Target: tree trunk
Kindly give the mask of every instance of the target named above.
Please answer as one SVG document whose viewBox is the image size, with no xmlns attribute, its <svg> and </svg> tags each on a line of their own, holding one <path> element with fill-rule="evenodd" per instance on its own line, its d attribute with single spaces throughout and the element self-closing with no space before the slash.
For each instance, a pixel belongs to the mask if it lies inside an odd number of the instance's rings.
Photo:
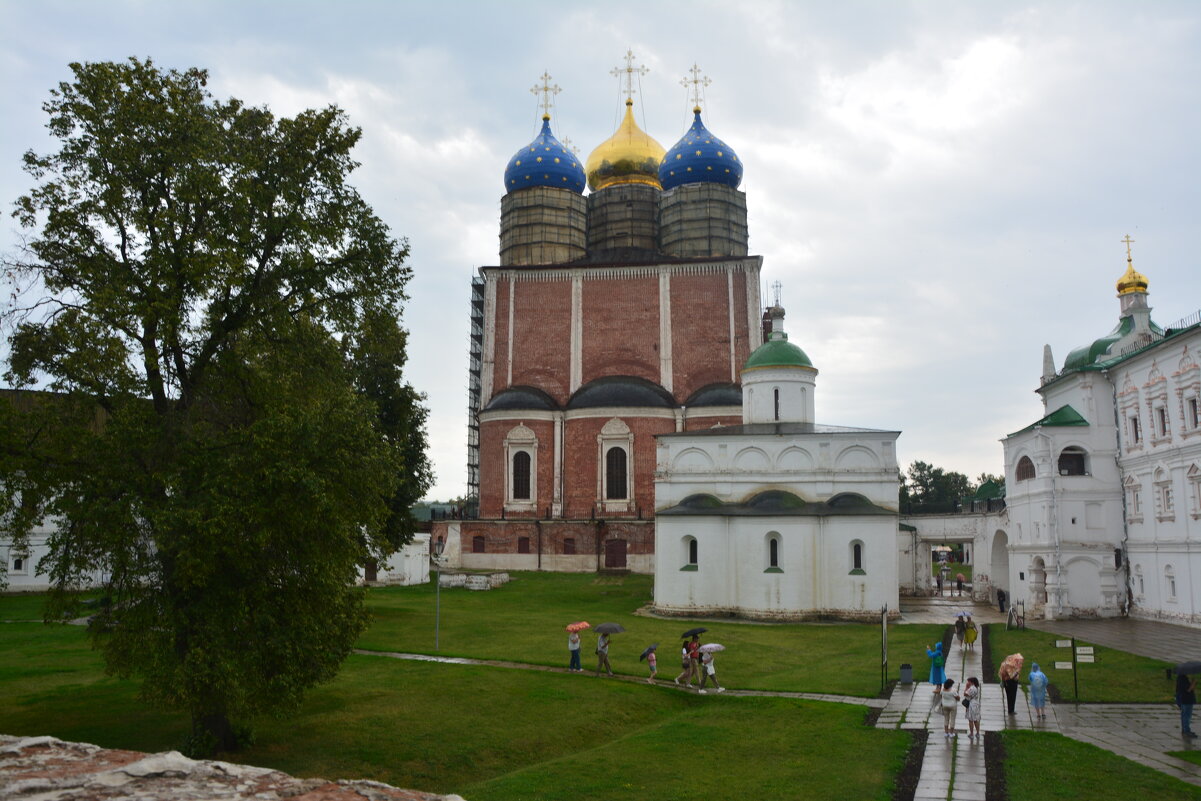
<svg viewBox="0 0 1201 801">
<path fill-rule="evenodd" d="M 194 718 L 193 726 L 194 732 L 205 731 L 215 739 L 215 750 L 221 752 L 235 751 L 238 745 L 237 738 L 232 725 L 225 713 L 211 713 Z"/>
</svg>

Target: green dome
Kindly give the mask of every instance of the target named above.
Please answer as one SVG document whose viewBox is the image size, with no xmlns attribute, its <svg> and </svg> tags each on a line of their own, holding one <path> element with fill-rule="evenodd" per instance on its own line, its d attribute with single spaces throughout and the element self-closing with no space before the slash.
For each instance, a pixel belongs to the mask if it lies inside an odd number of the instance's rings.
<svg viewBox="0 0 1201 801">
<path fill-rule="evenodd" d="M 742 369 L 747 370 L 760 368 L 795 367 L 814 368 L 807 355 L 797 346 L 788 342 L 786 335 L 777 334 L 780 338 L 767 341 L 753 352 Z"/>
</svg>

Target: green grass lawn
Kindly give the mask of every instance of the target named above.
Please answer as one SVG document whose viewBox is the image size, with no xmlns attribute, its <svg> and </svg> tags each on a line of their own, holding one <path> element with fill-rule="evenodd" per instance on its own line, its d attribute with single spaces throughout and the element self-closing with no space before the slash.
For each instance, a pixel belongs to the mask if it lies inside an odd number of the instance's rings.
<svg viewBox="0 0 1201 801">
<path fill-rule="evenodd" d="M 516 573 L 512 582 L 484 593 L 459 588 L 441 590 L 440 641 L 442 655 L 504 660 L 565 667 L 568 663 L 566 624 L 578 620 L 621 623 L 627 632 L 614 636 L 609 656 L 615 672 L 644 676 L 646 669 L 637 656 L 650 644 L 658 642 L 660 677 L 671 678 L 679 672 L 679 634 L 697 624 L 710 628 L 702 639 L 728 646 L 716 659 L 721 682 L 742 689 L 833 693 L 872 697 L 880 692 L 880 628 L 878 624 L 752 624 L 721 620 L 658 619 L 633 614 L 651 600 L 652 576 L 608 576 L 544 573 Z M 434 589 L 428 586 L 373 589 L 368 600 L 375 620 L 358 645 L 368 650 L 434 653 Z M 896 679 L 901 662 L 912 663 L 917 676 L 926 671 L 925 647 L 942 636 L 943 626 L 890 625 L 889 630 L 889 675 Z M 582 658 L 585 669 L 595 667 L 595 635 L 584 632 Z"/>
<path fill-rule="evenodd" d="M 337 680 L 311 691 L 297 716 L 256 721 L 257 744 L 227 759 L 284 770 L 295 775 L 371 779 L 433 792 L 458 792 L 472 799 L 644 799 L 648 792 L 661 799 L 821 797 L 887 798 L 909 741 L 908 734 L 864 727 L 864 707 L 770 698 L 703 697 L 649 685 L 575 675 L 472 666 L 417 663 L 372 656 L 350 656 Z M 138 703 L 135 683 L 104 677 L 99 655 L 88 648 L 82 628 L 33 624 L 0 625 L 0 733 L 41 734 L 117 748 L 158 751 L 176 747 L 187 731 L 181 716 Z M 857 755 L 852 767 L 833 772 L 821 768 L 849 753 Z"/>
<path fill-rule="evenodd" d="M 1108 801 L 1139 801 L 1146 798 L 1161 801 L 1195 801 L 1201 797 L 1201 789 L 1105 750 L 1058 734 L 1012 730 L 1004 732 L 1005 772 L 1009 801 L 1079 801 L 1083 799 L 1104 799 Z"/>
<path fill-rule="evenodd" d="M 954 586 L 956 574 L 962 573 L 965 577 L 965 582 L 971 582 L 973 574 L 973 565 L 965 564 L 958 562 L 950 562 L 946 563 L 949 571 L 948 581 L 951 586 Z M 942 563 L 931 563 L 931 576 L 937 577 L 942 567 Z"/>
<path fill-rule="evenodd" d="M 1077 679 L 1080 701 L 1088 703 L 1171 703 L 1174 691 L 1174 681 L 1165 677 L 1165 671 L 1171 664 L 1099 646 L 1094 646 L 1096 662 L 1080 664 Z M 1033 661 L 1038 663 L 1064 701 L 1075 701 L 1072 671 L 1055 669 L 1055 661 L 1071 661 L 1071 649 L 1054 647 L 1058 638 L 1053 634 L 1027 629 L 1006 631 L 1004 624 L 988 624 L 991 650 L 996 668 L 1007 654 L 1019 652 L 1026 658 L 1020 680 L 1024 686 Z M 1092 645 L 1078 640 L 1077 645 Z"/>
</svg>

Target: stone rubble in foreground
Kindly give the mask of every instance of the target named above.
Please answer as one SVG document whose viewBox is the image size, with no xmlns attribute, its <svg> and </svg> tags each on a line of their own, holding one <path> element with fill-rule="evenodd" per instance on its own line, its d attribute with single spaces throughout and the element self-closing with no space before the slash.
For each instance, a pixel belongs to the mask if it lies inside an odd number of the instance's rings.
<svg viewBox="0 0 1201 801">
<path fill-rule="evenodd" d="M 192 760 L 175 751 L 155 754 L 105 749 L 89 744 L 66 742 L 47 736 L 21 738 L 0 734 L 0 798 L 12 801 L 147 801 L 232 801 L 237 799 L 310 801 L 463 801 L 458 795 L 445 796 L 401 789 L 373 781 L 331 781 L 319 778 L 299 779 L 274 770 L 215 761 Z"/>
</svg>

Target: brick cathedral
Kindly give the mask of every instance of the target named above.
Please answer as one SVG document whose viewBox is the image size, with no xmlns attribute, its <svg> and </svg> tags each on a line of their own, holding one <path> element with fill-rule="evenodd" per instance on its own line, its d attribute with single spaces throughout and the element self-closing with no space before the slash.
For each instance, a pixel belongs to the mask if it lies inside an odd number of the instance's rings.
<svg viewBox="0 0 1201 801">
<path fill-rule="evenodd" d="M 656 435 L 742 423 L 740 368 L 761 342 L 759 280 L 762 258 L 748 254 L 745 194 L 738 189 L 744 169 L 735 152 L 705 127 L 697 91 L 693 125 L 668 152 L 637 125 L 633 113 L 632 58 L 627 57 L 625 116 L 614 135 L 594 149 L 584 164 L 553 135 L 547 102 L 540 134 L 508 161 L 501 207 L 499 265 L 481 268 L 474 282 L 468 492 L 479 498 L 476 519 L 439 524 L 434 529 L 467 568 L 570 570 L 625 569 L 653 571 Z M 702 83 L 693 69 L 694 89 Z"/>
</svg>

